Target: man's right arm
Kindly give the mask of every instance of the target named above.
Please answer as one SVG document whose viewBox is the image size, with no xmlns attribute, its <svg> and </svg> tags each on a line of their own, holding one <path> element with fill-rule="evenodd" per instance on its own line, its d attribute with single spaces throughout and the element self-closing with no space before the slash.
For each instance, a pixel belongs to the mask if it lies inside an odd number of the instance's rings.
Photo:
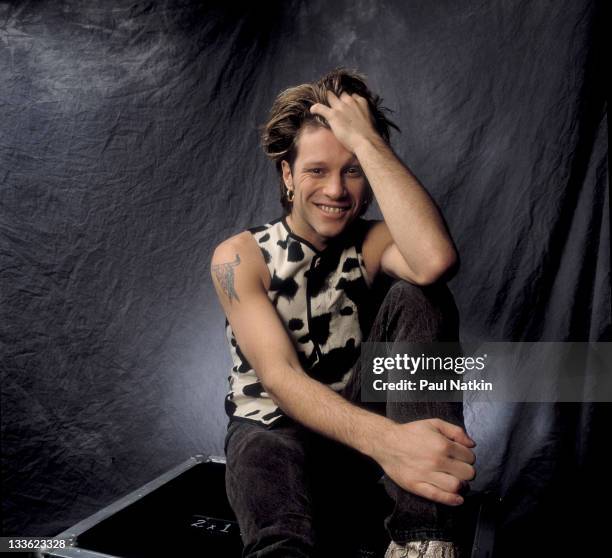
<svg viewBox="0 0 612 558">
<path fill-rule="evenodd" d="M 291 340 L 276 310 L 268 297 L 262 277 L 262 269 L 266 267 L 257 245 L 250 233 L 230 238 L 218 246 L 213 254 L 211 269 L 215 289 L 241 350 L 256 373 L 266 392 L 283 412 L 312 430 L 352 447 L 376 460 L 392 479 L 403 488 L 432 500 L 451 505 L 459 504 L 457 493 L 461 487 L 461 480 L 470 480 L 475 475 L 471 465 L 475 458 L 467 446 L 473 444 L 461 428 L 437 419 L 400 424 L 352 404 L 327 386 L 308 376 L 302 368 Z"/>
</svg>

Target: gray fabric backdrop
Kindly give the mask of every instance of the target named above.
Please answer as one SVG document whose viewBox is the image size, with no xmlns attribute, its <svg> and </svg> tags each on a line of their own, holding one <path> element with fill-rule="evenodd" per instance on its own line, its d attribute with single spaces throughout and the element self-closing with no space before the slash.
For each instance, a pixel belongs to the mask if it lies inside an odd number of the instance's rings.
<svg viewBox="0 0 612 558">
<path fill-rule="evenodd" d="M 208 273 L 213 246 L 227 236 L 280 215 L 275 173 L 258 148 L 257 126 L 263 122 L 275 94 L 285 87 L 313 79 L 339 64 L 360 69 L 383 98 L 403 132 L 392 137 L 396 150 L 441 206 L 460 252 L 462 267 L 450 284 L 461 313 L 463 340 L 610 340 L 610 259 L 607 116 L 603 46 L 604 4 L 585 0 L 547 1 L 272 1 L 241 5 L 235 2 L 94 2 L 67 0 L 60 2 L 0 2 L 0 176 L 2 396 L 3 535 L 52 535 L 195 453 L 221 454 L 226 418 L 222 410 L 230 364 L 222 317 Z M 477 405 L 465 408 L 470 433 L 479 441 L 477 488 L 493 487 L 506 497 L 500 531 L 501 546 L 508 551 L 532 535 L 547 543 L 562 532 L 565 548 L 582 544 L 584 534 L 596 536 L 594 504 L 602 495 L 600 455 L 607 405 Z"/>
</svg>

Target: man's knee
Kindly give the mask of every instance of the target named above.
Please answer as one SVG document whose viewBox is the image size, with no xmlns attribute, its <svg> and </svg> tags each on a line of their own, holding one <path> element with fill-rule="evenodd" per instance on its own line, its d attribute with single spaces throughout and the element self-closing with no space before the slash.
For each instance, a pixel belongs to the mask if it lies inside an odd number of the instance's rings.
<svg viewBox="0 0 612 558">
<path fill-rule="evenodd" d="M 415 342 L 448 341 L 454 341 L 458 339 L 458 312 L 452 295 L 446 285 L 442 283 L 424 286 L 419 286 L 403 280 L 397 280 L 390 288 L 383 302 L 387 316 L 387 327 L 389 331 L 389 340 L 403 340 Z"/>
<path fill-rule="evenodd" d="M 391 298 L 395 303 L 403 306 L 412 307 L 422 305 L 427 305 L 431 303 L 428 293 L 425 287 L 422 287 L 404 280 L 396 280 L 391 286 L 387 294 L 387 297 Z"/>
</svg>

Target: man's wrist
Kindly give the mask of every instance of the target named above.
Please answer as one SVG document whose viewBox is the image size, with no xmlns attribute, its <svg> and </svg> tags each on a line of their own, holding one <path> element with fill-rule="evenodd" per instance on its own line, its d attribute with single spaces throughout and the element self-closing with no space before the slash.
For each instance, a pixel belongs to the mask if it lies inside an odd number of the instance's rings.
<svg viewBox="0 0 612 558">
<path fill-rule="evenodd" d="M 378 135 L 374 136 L 364 136 L 355 143 L 354 152 L 357 158 L 361 161 L 362 158 L 366 156 L 369 151 L 373 150 L 377 150 L 377 151 L 386 149 L 390 151 L 390 149 L 386 142 Z"/>
<path fill-rule="evenodd" d="M 368 413 L 359 420 L 357 429 L 358 433 L 354 446 L 360 452 L 377 461 L 382 452 L 382 447 L 384 443 L 385 435 L 396 423 L 390 419 L 375 413 Z"/>
</svg>

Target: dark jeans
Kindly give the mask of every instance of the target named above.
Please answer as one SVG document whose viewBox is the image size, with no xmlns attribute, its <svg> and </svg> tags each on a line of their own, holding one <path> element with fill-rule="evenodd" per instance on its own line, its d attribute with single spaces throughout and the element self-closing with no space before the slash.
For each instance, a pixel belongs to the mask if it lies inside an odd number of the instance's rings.
<svg viewBox="0 0 612 558">
<path fill-rule="evenodd" d="M 272 429 L 242 421 L 231 421 L 225 440 L 226 460 L 226 489 L 230 503 L 238 519 L 245 548 L 243 557 L 317 557 L 326 555 L 319 545 L 319 533 L 332 523 L 338 538 L 349 546 L 356 514 L 360 513 L 367 504 L 363 499 L 364 486 L 379 479 L 383 472 L 374 461 L 349 447 L 317 434 L 287 417 L 283 417 Z M 367 340 L 381 342 L 408 341 L 418 343 L 437 341 L 453 341 L 458 339 L 458 316 L 452 296 L 445 285 L 420 287 L 398 280 L 388 291 L 376 315 Z M 394 502 L 393 510 L 384 523 L 390 538 L 401 544 L 414 540 L 456 540 L 457 519 L 462 508 L 442 505 L 405 491 L 385 475 L 383 479 L 385 489 Z M 342 395 L 356 404 L 402 423 L 433 417 L 464 426 L 461 402 L 403 403 L 383 403 L 365 404 L 360 401 L 360 372 L 358 367 Z"/>
</svg>

